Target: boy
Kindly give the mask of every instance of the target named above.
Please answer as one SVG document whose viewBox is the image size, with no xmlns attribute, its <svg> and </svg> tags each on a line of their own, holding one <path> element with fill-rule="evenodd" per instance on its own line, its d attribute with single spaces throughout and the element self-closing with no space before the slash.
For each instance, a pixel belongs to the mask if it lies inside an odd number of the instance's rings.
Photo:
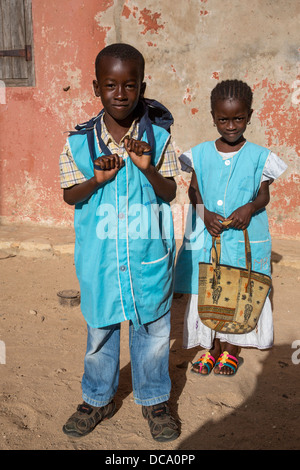
<svg viewBox="0 0 300 470">
<path fill-rule="evenodd" d="M 167 403 L 171 387 L 168 369 L 170 322 L 170 309 L 172 298 L 175 245 L 169 203 L 176 196 L 176 183 L 174 179 L 178 172 L 175 153 L 170 142 L 170 135 L 165 129 L 151 124 L 144 96 L 146 85 L 144 81 L 144 57 L 133 47 L 126 44 L 113 44 L 101 50 L 96 59 L 96 79 L 93 83 L 95 95 L 101 98 L 103 109 L 97 117 L 81 126 L 77 126 L 78 132 L 70 133 L 65 149 L 60 158 L 61 180 L 65 202 L 75 206 L 75 265 L 81 291 L 81 310 L 87 322 L 88 335 L 82 382 L 83 402 L 62 428 L 65 433 L 72 436 L 82 436 L 88 434 L 101 421 L 113 416 L 115 409 L 113 398 L 117 389 L 119 376 L 120 322 L 129 320 L 129 334 L 133 391 L 135 402 L 142 405 L 142 414 L 148 421 L 153 439 L 160 441 L 169 441 L 177 438 L 179 434 L 178 428 L 169 411 Z"/>
</svg>

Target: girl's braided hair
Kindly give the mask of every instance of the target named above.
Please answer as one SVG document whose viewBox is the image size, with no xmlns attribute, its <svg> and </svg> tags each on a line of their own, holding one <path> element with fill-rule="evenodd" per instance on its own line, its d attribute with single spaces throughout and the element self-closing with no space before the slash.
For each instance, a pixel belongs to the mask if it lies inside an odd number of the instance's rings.
<svg viewBox="0 0 300 470">
<path fill-rule="evenodd" d="M 218 83 L 211 93 L 211 110 L 214 110 L 215 103 L 219 100 L 231 99 L 235 99 L 244 101 L 249 111 L 252 105 L 253 94 L 251 88 L 244 81 L 236 80 L 226 80 Z"/>
</svg>

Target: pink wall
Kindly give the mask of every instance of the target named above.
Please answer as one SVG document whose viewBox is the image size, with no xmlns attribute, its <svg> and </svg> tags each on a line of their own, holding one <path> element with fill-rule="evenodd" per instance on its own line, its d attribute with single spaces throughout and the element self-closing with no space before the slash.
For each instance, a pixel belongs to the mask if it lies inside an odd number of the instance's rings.
<svg viewBox="0 0 300 470">
<path fill-rule="evenodd" d="M 102 104 L 94 97 L 92 86 L 94 75 L 94 60 L 99 50 L 111 42 L 129 42 L 139 48 L 146 58 L 146 76 L 148 97 L 158 99 L 171 109 L 175 117 L 175 125 L 172 131 L 175 146 L 178 153 L 201 141 L 217 137 L 212 126 L 209 109 L 209 93 L 219 79 L 236 78 L 248 81 L 254 91 L 254 112 L 249 138 L 258 144 L 268 146 L 289 165 L 288 171 L 271 188 L 271 202 L 268 208 L 272 234 L 281 237 L 300 237 L 299 201 L 299 124 L 300 83 L 299 68 L 295 59 L 299 51 L 296 39 L 298 28 L 294 0 L 277 0 L 276 4 L 254 0 L 250 3 L 233 0 L 230 12 L 222 0 L 183 1 L 161 0 L 55 0 L 51 2 L 44 0 L 32 0 L 36 87 L 6 88 L 6 104 L 0 104 L 0 124 L 1 190 L 0 217 L 5 222 L 30 222 L 47 225 L 71 225 L 74 211 L 63 202 L 59 181 L 58 159 L 66 138 L 64 132 L 97 113 Z M 182 174 L 178 179 L 178 204 L 188 201 L 186 196 L 189 178 Z M 223 40 L 234 26 L 234 32 L 229 43 Z"/>
<path fill-rule="evenodd" d="M 6 104 L 0 106 L 1 158 L 1 215 L 7 217 L 11 221 L 27 221 L 41 223 L 56 223 L 61 224 L 72 220 L 73 211 L 62 202 L 62 193 L 59 187 L 58 168 L 58 158 L 67 136 L 62 133 L 73 127 L 77 120 L 84 120 L 90 115 L 94 115 L 101 103 L 93 97 L 92 82 L 94 71 L 93 64 L 97 53 L 105 44 L 105 31 L 97 25 L 94 19 L 95 15 L 111 2 L 95 0 L 89 0 L 87 9 L 82 1 L 66 0 L 58 2 L 49 2 L 45 0 L 32 0 L 36 79 L 36 87 L 11 87 L 6 89 Z M 63 90 L 69 86 L 69 91 Z"/>
</svg>

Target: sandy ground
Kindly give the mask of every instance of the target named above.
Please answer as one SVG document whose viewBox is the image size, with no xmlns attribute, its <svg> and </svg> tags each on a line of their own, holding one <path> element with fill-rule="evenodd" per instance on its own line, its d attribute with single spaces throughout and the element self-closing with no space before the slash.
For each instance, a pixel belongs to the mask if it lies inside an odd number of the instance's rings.
<svg viewBox="0 0 300 470">
<path fill-rule="evenodd" d="M 212 374 L 204 378 L 190 373 L 190 362 L 197 358 L 199 350 L 182 350 L 182 336 L 183 318 L 187 296 L 173 300 L 170 357 L 170 372 L 173 384 L 170 406 L 180 423 L 181 433 L 179 439 L 167 444 L 159 444 L 152 440 L 147 423 L 141 416 L 141 408 L 133 402 L 128 345 L 128 324 L 122 324 L 120 385 L 116 396 L 117 412 L 113 418 L 100 424 L 90 435 L 79 439 L 71 439 L 62 433 L 62 426 L 81 400 L 81 381 L 86 338 L 86 328 L 79 306 L 65 306 L 60 304 L 57 292 L 68 289 L 78 289 L 72 254 L 73 232 L 61 229 L 54 232 L 46 228 L 0 227 L 1 304 L 0 311 L 0 406 L 0 450 L 142 450 L 167 452 L 172 450 L 225 449 L 300 449 L 299 403 L 300 363 L 299 292 L 300 269 L 299 242 L 273 239 L 273 301 L 275 330 L 275 344 L 271 350 L 263 351 L 244 349 L 241 354 L 245 362 L 234 378 L 217 377 Z"/>
</svg>

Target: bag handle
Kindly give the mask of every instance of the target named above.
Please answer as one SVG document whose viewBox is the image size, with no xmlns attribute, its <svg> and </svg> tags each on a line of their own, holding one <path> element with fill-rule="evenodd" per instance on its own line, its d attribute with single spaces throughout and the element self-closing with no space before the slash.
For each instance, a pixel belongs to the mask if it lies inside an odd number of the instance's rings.
<svg viewBox="0 0 300 470">
<path fill-rule="evenodd" d="M 218 273 L 218 266 L 220 265 L 221 247 L 221 236 L 212 237 L 212 259 L 213 273 L 214 271 L 213 278 L 213 285 L 216 285 L 219 274 Z M 251 253 L 251 248 L 247 229 L 243 230 L 244 235 L 245 247 L 245 252 L 246 266 L 248 273 L 248 278 L 247 283 L 245 286 L 245 292 L 250 293 L 250 289 L 251 285 L 250 283 L 251 277 L 251 268 L 252 264 Z M 231 224 L 231 220 L 220 222 L 225 226 Z"/>
</svg>

